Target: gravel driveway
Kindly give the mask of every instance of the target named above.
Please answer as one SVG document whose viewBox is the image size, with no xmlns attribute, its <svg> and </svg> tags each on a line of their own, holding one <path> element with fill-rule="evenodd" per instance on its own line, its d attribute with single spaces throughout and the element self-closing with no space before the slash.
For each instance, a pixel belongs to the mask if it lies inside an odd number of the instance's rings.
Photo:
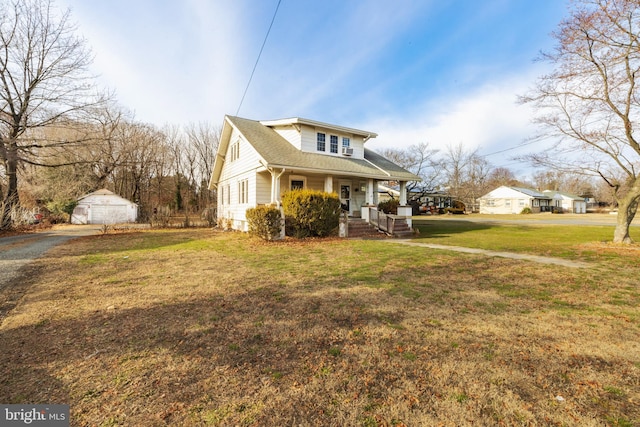
<svg viewBox="0 0 640 427">
<path fill-rule="evenodd" d="M 100 230 L 100 226 L 91 225 L 87 226 L 61 226 L 45 231 L 41 232 L 17 235 L 0 238 L 0 270 L 2 273 L 0 276 L 0 293 L 6 287 L 18 283 L 22 268 L 37 258 L 44 256 L 48 250 L 71 239 L 84 236 L 97 234 Z"/>
</svg>

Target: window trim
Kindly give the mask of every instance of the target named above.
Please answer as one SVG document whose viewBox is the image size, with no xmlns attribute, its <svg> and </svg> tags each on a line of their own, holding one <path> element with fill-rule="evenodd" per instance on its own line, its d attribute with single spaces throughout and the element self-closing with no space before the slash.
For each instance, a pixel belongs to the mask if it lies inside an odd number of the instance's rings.
<svg viewBox="0 0 640 427">
<path fill-rule="evenodd" d="M 294 180 L 295 181 L 302 181 L 303 185 L 302 189 L 306 189 L 307 187 L 307 178 L 306 176 L 296 175 L 290 175 L 289 178 L 289 190 L 293 190 L 292 185 Z"/>
</svg>

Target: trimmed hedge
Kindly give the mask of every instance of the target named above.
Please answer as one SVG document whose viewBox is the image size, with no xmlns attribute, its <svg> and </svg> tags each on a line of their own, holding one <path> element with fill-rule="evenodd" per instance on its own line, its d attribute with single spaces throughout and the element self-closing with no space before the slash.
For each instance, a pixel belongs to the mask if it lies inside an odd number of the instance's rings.
<svg viewBox="0 0 640 427">
<path fill-rule="evenodd" d="M 274 207 L 264 206 L 257 206 L 259 207 L 247 209 L 246 214 L 247 221 L 250 234 L 255 235 L 265 240 L 271 241 L 276 239 L 280 236 L 281 226 L 281 215 L 280 210 Z"/>
<path fill-rule="evenodd" d="M 282 203 L 285 216 L 286 232 L 287 235 L 299 238 L 314 237 L 321 237 L 329 235 L 335 231 L 339 224 L 339 219 L 341 211 L 341 206 L 339 198 L 335 193 L 328 193 L 320 191 L 302 189 L 289 191 L 282 195 Z"/>
</svg>

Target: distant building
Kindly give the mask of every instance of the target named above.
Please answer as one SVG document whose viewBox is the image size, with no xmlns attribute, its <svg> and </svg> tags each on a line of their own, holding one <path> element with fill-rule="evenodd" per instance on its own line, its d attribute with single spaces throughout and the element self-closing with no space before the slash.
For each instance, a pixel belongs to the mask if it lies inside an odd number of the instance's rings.
<svg viewBox="0 0 640 427">
<path fill-rule="evenodd" d="M 137 218 L 137 205 L 129 200 L 125 199 L 106 189 L 102 189 L 83 196 L 78 199 L 78 204 L 75 208 L 71 217 L 71 223 L 76 224 L 106 224 L 129 223 L 135 222 Z"/>
</svg>

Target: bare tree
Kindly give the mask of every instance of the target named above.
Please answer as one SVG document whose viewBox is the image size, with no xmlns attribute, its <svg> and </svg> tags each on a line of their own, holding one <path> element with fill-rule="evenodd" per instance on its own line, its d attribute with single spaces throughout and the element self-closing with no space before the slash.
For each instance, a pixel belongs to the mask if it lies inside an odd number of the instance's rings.
<svg viewBox="0 0 640 427">
<path fill-rule="evenodd" d="M 628 228 L 636 214 L 640 200 L 640 145 L 635 128 L 640 116 L 640 96 L 636 79 L 640 77 L 640 3 L 636 0 L 581 0 L 574 2 L 569 17 L 561 22 L 554 36 L 558 44 L 554 51 L 542 55 L 542 59 L 555 66 L 552 72 L 539 78 L 534 89 L 520 100 L 534 106 L 539 113 L 536 119 L 543 131 L 539 138 L 550 138 L 558 143 L 547 151 L 528 157 L 535 163 L 554 168 L 561 161 L 567 168 L 599 176 L 612 188 L 619 208 L 613 241 L 619 243 L 632 243 Z"/>
<path fill-rule="evenodd" d="M 412 145 L 405 149 L 385 149 L 380 154 L 386 158 L 399 165 L 422 178 L 422 182 L 413 182 L 408 185 L 407 190 L 417 198 L 423 195 L 433 192 L 440 186 L 441 173 L 441 162 L 437 159 L 438 150 L 430 147 L 428 143 L 421 143 Z"/>
<path fill-rule="evenodd" d="M 215 192 L 208 189 L 208 182 L 211 176 L 215 156 L 219 143 L 221 129 L 213 126 L 205 122 L 201 122 L 197 124 L 190 124 L 185 128 L 189 147 L 196 155 L 195 164 L 193 170 L 194 179 L 197 183 L 198 189 L 198 204 L 200 209 L 215 206 Z"/>
<path fill-rule="evenodd" d="M 75 120 L 83 113 L 104 100 L 95 91 L 87 69 L 92 59 L 83 39 L 75 35 L 76 28 L 70 20 L 70 12 L 56 13 L 51 0 L 0 0 L 0 156 L 2 172 L 6 177 L 6 186 L 2 188 L 3 208 L 0 214 L 0 228 L 8 228 L 11 224 L 10 212 L 13 208 L 19 205 L 18 186 L 18 168 L 21 163 L 48 164 L 46 159 L 39 158 L 39 154 L 47 147 L 62 147 L 70 143 L 66 140 L 50 141 L 42 139 L 36 130 L 51 125 Z"/>
<path fill-rule="evenodd" d="M 442 160 L 445 180 L 449 195 L 454 199 L 464 203 L 467 209 L 473 210 L 476 204 L 476 199 L 486 193 L 490 184 L 489 178 L 492 168 L 489 162 L 477 153 L 479 149 L 467 150 L 462 143 L 448 147 Z"/>
</svg>

